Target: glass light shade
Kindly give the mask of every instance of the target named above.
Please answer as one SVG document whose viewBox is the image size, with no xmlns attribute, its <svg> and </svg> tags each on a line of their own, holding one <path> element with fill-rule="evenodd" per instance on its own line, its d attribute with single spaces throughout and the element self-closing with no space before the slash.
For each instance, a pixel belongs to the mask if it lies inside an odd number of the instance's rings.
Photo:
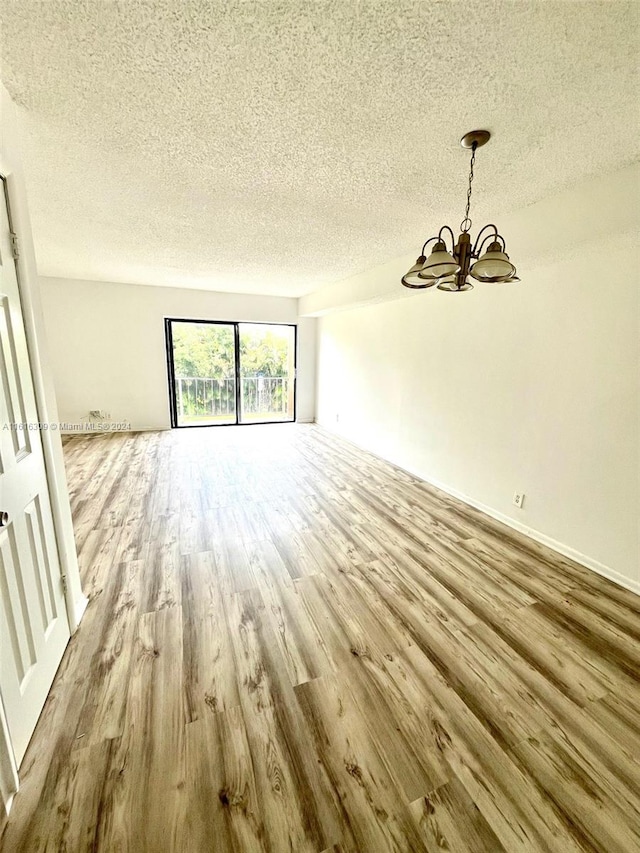
<svg viewBox="0 0 640 853">
<path fill-rule="evenodd" d="M 447 292 L 464 292 L 473 289 L 473 285 L 469 281 L 465 280 L 461 287 L 457 287 L 457 279 L 454 275 L 440 280 L 438 284 L 438 289 Z"/>
<path fill-rule="evenodd" d="M 517 275 L 513 274 L 502 276 L 486 276 L 474 274 L 474 276 L 478 281 L 486 283 L 498 283 L 520 281 L 520 279 Z"/>
<path fill-rule="evenodd" d="M 507 254 L 503 251 L 499 242 L 495 241 L 489 245 L 488 249 L 470 269 L 470 274 L 478 280 L 488 282 L 507 281 L 515 275 L 516 270 L 515 266 L 511 263 Z"/>
<path fill-rule="evenodd" d="M 420 256 L 415 263 L 406 274 L 402 277 L 401 282 L 405 287 L 413 289 L 424 289 L 433 286 L 437 281 L 426 281 L 418 276 L 418 275 L 424 264 L 425 260 L 425 256 Z"/>
<path fill-rule="evenodd" d="M 460 271 L 460 267 L 451 254 L 447 251 L 444 243 L 439 241 L 434 245 L 434 249 L 418 274 L 420 279 L 427 279 L 436 280 L 445 276 L 454 275 Z"/>
</svg>

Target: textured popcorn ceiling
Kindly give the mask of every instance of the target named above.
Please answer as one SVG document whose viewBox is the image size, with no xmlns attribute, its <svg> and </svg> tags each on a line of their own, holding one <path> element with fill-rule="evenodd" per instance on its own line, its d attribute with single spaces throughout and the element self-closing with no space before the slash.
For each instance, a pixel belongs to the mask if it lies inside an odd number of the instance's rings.
<svg viewBox="0 0 640 853">
<path fill-rule="evenodd" d="M 413 251 L 443 221 L 457 228 L 464 211 L 469 156 L 457 145 L 460 135 L 476 127 L 489 127 L 495 138 L 478 154 L 472 219 L 480 225 L 589 175 L 614 169 L 638 158 L 638 3 L 471 0 L 456 2 L 357 1 L 209 2 L 202 0 L 0 0 L 3 53 L 1 78 L 22 110 L 26 169 L 38 263 L 41 274 L 296 296 Z"/>
</svg>

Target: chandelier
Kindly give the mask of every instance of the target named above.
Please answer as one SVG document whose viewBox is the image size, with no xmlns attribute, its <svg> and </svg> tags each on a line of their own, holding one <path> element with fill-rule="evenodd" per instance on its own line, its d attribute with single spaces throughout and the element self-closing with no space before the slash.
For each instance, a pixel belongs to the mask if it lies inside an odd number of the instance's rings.
<svg viewBox="0 0 640 853">
<path fill-rule="evenodd" d="M 412 267 L 401 279 L 403 286 L 414 289 L 423 289 L 437 285 L 438 289 L 450 292 L 460 292 L 473 289 L 473 285 L 468 279 L 468 275 L 478 281 L 487 283 L 518 281 L 515 268 L 506 252 L 506 243 L 494 224 L 485 225 L 480 231 L 472 247 L 469 232 L 472 222 L 469 216 L 476 150 L 490 140 L 490 133 L 485 130 L 475 130 L 464 135 L 459 143 L 464 147 L 471 150 L 470 170 L 465 217 L 460 225 L 460 234 L 456 244 L 454 232 L 449 226 L 443 226 L 436 237 L 431 237 L 424 243 L 420 256 Z M 425 254 L 427 245 L 434 243 L 428 259 Z M 451 240 L 451 251 L 447 249 L 446 240 L 447 231 Z"/>
</svg>

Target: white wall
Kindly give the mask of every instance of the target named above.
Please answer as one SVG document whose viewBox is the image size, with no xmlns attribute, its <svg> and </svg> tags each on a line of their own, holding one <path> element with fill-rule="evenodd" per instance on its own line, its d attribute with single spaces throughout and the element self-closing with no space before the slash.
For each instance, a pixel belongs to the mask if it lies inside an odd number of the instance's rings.
<svg viewBox="0 0 640 853">
<path fill-rule="evenodd" d="M 558 548 L 640 593 L 640 453 L 639 398 L 640 392 L 639 225 L 640 171 L 637 166 L 587 182 L 498 222 L 523 282 L 509 285 L 479 285 L 469 294 L 449 294 L 432 289 L 413 294 L 400 286 L 399 277 L 416 258 L 409 256 L 301 300 L 301 313 L 323 314 L 318 327 L 317 421 L 357 443 L 509 521 L 555 543 Z M 515 509 L 511 500 L 516 489 L 527 493 L 523 510 Z"/>
<path fill-rule="evenodd" d="M 113 421 L 129 421 L 133 429 L 164 429 L 170 427 L 164 323 L 164 317 L 283 323 L 298 323 L 298 345 L 297 418 L 302 421 L 314 419 L 315 395 L 315 319 L 297 317 L 297 299 L 88 281 L 41 278 L 41 291 L 60 417 L 62 421 L 78 423 L 94 408 L 109 412 Z"/>
</svg>

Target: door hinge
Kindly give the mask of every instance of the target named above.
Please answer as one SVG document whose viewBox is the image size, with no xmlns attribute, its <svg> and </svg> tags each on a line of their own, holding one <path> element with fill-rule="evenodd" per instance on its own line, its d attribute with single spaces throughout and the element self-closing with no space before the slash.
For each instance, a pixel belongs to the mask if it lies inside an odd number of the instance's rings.
<svg viewBox="0 0 640 853">
<path fill-rule="evenodd" d="M 63 592 L 66 595 L 68 591 L 67 577 L 65 573 L 60 576 L 61 580 Z"/>
<path fill-rule="evenodd" d="M 14 260 L 19 260 L 19 245 L 18 236 L 14 232 L 10 232 L 10 236 L 11 242 L 12 252 Z"/>
</svg>

